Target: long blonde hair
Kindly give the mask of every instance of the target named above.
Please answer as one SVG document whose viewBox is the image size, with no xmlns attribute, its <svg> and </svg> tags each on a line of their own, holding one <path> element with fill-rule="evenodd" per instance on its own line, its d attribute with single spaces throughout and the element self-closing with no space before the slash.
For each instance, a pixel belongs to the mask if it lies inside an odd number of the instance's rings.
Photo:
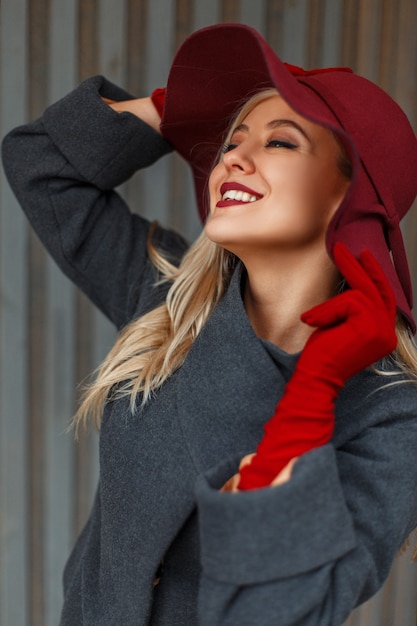
<svg viewBox="0 0 417 626">
<path fill-rule="evenodd" d="M 74 419 L 76 425 L 87 421 L 90 414 L 98 428 L 105 403 L 111 399 L 130 396 L 130 408 L 134 411 L 138 394 L 142 394 L 142 404 L 150 398 L 151 394 L 163 384 L 175 370 L 181 366 L 193 342 L 227 288 L 236 262 L 236 257 L 208 239 L 204 231 L 186 253 L 179 267 L 168 262 L 152 244 L 152 234 L 157 225 L 153 223 L 148 239 L 148 251 L 150 258 L 161 274 L 161 282 L 171 282 L 166 299 L 161 305 L 127 325 L 120 333 L 114 345 L 99 368 L 95 381 L 86 387 L 82 401 Z"/>
<path fill-rule="evenodd" d="M 160 282 L 171 283 L 166 299 L 161 305 L 129 324 L 119 335 L 113 347 L 99 368 L 94 381 L 86 387 L 74 421 L 76 427 L 92 418 L 97 428 L 100 424 L 104 406 L 108 401 L 126 396 L 130 398 L 130 407 L 133 413 L 139 394 L 143 405 L 151 396 L 183 363 L 195 339 L 228 287 L 237 259 L 234 255 L 208 239 L 204 231 L 190 248 L 178 267 L 170 263 L 152 244 L 152 234 L 157 226 L 152 225 L 148 239 L 148 255 L 162 277 Z M 417 351 L 406 325 L 399 319 L 397 325 L 398 345 L 394 355 L 398 371 L 406 373 L 411 379 L 417 380 Z M 258 103 L 277 94 L 275 90 L 269 89 L 256 94 L 243 106 L 230 129 L 228 141 L 233 130 Z M 346 159 L 343 154 L 338 164 L 342 172 L 350 171 L 346 166 Z"/>
</svg>

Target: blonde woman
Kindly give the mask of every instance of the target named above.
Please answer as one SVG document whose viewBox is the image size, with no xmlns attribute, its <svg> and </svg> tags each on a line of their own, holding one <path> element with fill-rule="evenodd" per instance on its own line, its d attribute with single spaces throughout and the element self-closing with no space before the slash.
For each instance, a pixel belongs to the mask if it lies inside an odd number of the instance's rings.
<svg viewBox="0 0 417 626">
<path fill-rule="evenodd" d="M 283 64 L 256 31 L 241 25 L 219 25 L 199 31 L 186 40 L 174 59 L 166 90 L 154 92 L 151 98 L 135 99 L 100 76 L 91 78 L 32 123 L 13 131 L 3 142 L 4 165 L 11 184 L 38 235 L 63 270 L 117 326 L 121 334 L 85 394 L 75 420 L 77 426 L 92 419 L 100 429 L 100 478 L 93 510 L 65 568 L 62 624 L 199 626 L 341 625 L 353 608 L 374 594 L 385 580 L 396 552 L 417 523 L 417 387 L 410 283 L 399 223 L 417 194 L 417 140 L 404 114 L 383 91 L 344 68 L 308 72 Z M 181 237 L 130 212 L 114 188 L 173 148 L 188 160 L 193 170 L 204 231 L 189 249 Z"/>
</svg>

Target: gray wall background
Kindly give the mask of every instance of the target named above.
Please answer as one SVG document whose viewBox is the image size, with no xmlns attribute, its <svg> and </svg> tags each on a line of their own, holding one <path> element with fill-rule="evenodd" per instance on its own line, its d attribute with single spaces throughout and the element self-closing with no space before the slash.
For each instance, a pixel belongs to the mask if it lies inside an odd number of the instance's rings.
<svg viewBox="0 0 417 626">
<path fill-rule="evenodd" d="M 61 574 L 67 555 L 87 516 L 97 478 L 97 435 L 83 435 L 77 444 L 66 431 L 77 400 L 77 386 L 99 362 L 114 339 L 113 330 L 55 268 L 32 235 L 1 172 L 0 193 L 0 626 L 50 626 L 57 624 L 61 600 Z M 0 0 L 0 133 L 41 114 L 44 108 L 91 74 L 102 73 L 138 95 L 146 95 L 156 87 L 164 85 L 172 55 L 186 35 L 197 28 L 222 21 L 239 21 L 257 27 L 285 60 L 308 68 L 329 65 L 349 65 L 387 90 L 404 108 L 416 128 L 417 122 L 417 1 L 409 0 Z M 133 207 L 140 196 L 142 206 L 152 207 L 152 216 L 183 231 L 192 240 L 199 230 L 188 171 L 179 158 L 172 155 L 147 172 L 136 175 L 121 191 Z M 410 551 L 398 558 L 384 590 L 350 617 L 348 626 L 416 626 L 417 566 L 410 561 Z M 403 226 L 415 285 L 417 281 L 417 210 L 413 210 Z"/>
</svg>

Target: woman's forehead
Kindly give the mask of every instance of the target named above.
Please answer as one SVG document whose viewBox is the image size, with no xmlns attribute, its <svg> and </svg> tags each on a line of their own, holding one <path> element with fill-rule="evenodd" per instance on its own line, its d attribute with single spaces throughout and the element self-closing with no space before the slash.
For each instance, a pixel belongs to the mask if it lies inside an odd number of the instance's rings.
<svg viewBox="0 0 417 626">
<path fill-rule="evenodd" d="M 292 128 L 304 135 L 307 139 L 311 139 L 311 135 L 318 136 L 322 136 L 327 138 L 330 136 L 334 138 L 334 134 L 329 128 L 312 121 L 300 114 L 292 108 L 278 92 L 269 95 L 265 95 L 265 98 L 255 103 L 246 114 L 238 116 L 232 128 L 233 134 L 240 131 L 249 132 L 254 121 L 256 121 L 265 127 L 266 130 L 271 130 L 283 128 Z"/>
</svg>

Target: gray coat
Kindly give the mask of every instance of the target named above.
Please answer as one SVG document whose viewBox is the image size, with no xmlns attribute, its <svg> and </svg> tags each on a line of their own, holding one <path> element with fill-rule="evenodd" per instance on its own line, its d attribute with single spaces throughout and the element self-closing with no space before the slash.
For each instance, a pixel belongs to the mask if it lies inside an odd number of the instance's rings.
<svg viewBox="0 0 417 626">
<path fill-rule="evenodd" d="M 236 470 L 240 457 L 254 450 L 297 360 L 257 337 L 247 319 L 240 292 L 245 270 L 238 265 L 228 291 L 197 338 L 182 368 L 173 374 L 151 402 L 131 416 L 126 401 L 112 401 L 106 407 L 100 435 L 100 478 L 92 513 L 70 557 L 64 575 L 65 597 L 61 625 L 151 626 L 336 626 L 343 623 L 353 608 L 376 592 L 387 576 L 395 553 L 417 522 L 417 387 L 410 383 L 387 387 L 385 378 L 366 370 L 349 381 L 337 400 L 334 441 L 300 457 L 289 482 L 279 487 L 232 494 L 220 493 L 218 489 Z M 147 221 L 131 213 L 113 189 L 141 167 L 145 167 L 170 150 L 170 146 L 149 127 L 129 113 L 116 114 L 100 100 L 99 94 L 119 100 L 130 96 L 101 77 L 93 77 L 51 108 L 37 121 L 13 131 L 2 143 L 6 174 L 33 227 L 59 266 L 119 328 L 161 302 L 166 289 L 154 287 L 155 271 L 146 255 Z M 187 247 L 179 235 L 160 229 L 159 245 L 178 261 Z M 165 563 L 160 584 L 154 589 L 153 581 L 162 559 Z"/>
</svg>

